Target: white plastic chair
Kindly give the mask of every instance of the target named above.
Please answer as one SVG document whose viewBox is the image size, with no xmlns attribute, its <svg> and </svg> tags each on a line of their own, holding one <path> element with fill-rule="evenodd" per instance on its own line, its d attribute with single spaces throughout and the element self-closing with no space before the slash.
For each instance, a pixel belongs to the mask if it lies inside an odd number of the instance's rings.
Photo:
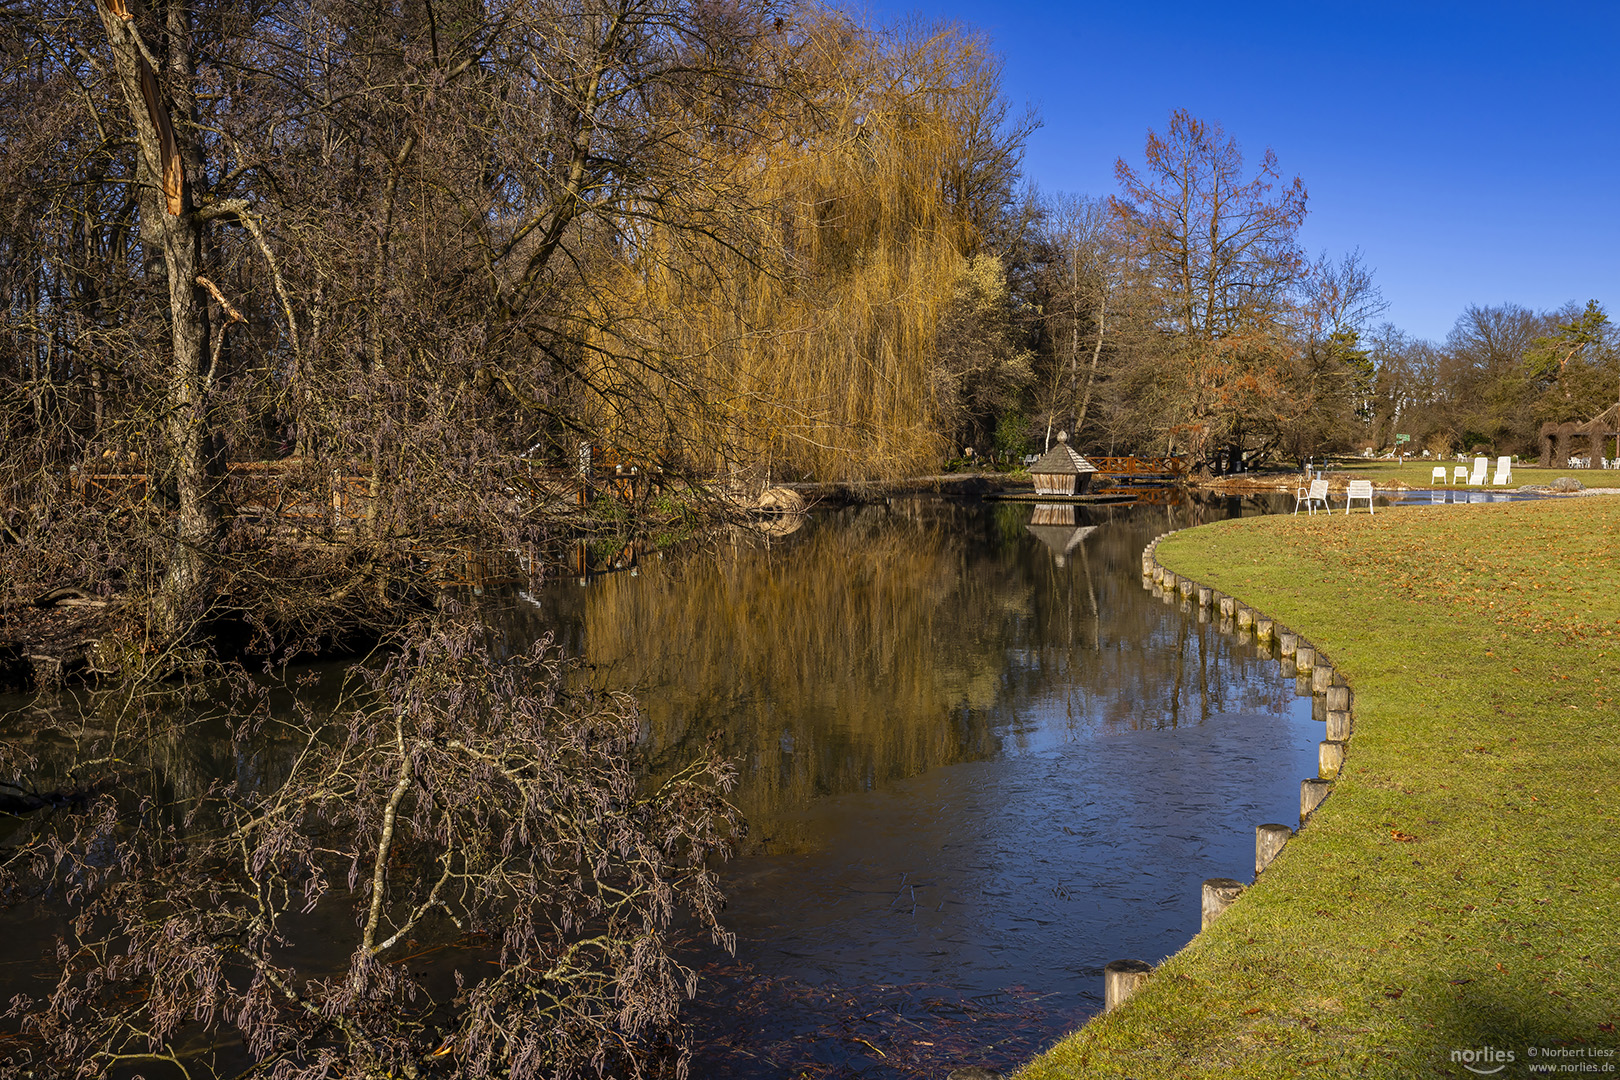
<svg viewBox="0 0 1620 1080">
<path fill-rule="evenodd" d="M 1511 484 L 1511 456 L 1502 456 L 1498 457 L 1492 484 L 1499 486 Z"/>
<path fill-rule="evenodd" d="M 1303 487 L 1297 489 L 1294 513 L 1297 514 L 1302 504 L 1306 507 L 1309 514 L 1315 514 L 1315 504 L 1320 502 L 1325 511 L 1332 512 L 1327 499 L 1328 489 L 1328 481 L 1324 478 L 1319 478 L 1311 481 L 1308 489 Z"/>
<path fill-rule="evenodd" d="M 1465 484 L 1469 474 L 1466 466 L 1458 465 L 1453 469 L 1453 486 L 1459 486 Z"/>
<path fill-rule="evenodd" d="M 1480 456 L 1474 459 L 1473 469 L 1468 480 L 1469 486 L 1484 486 L 1488 463 L 1488 458 Z"/>
<path fill-rule="evenodd" d="M 1358 499 L 1365 499 L 1370 514 L 1373 514 L 1373 490 L 1371 480 L 1353 480 L 1349 482 L 1346 510 L 1346 515 L 1349 516 L 1351 505 Z"/>
<path fill-rule="evenodd" d="M 1432 471 L 1432 482 L 1442 485 L 1446 484 L 1447 475 L 1445 466 L 1435 466 Z"/>
</svg>

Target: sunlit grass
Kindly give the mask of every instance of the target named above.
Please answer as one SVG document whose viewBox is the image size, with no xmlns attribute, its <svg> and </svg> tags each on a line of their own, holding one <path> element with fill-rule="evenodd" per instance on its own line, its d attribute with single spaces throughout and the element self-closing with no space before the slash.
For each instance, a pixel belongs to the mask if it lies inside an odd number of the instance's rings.
<svg viewBox="0 0 1620 1080">
<path fill-rule="evenodd" d="M 1620 757 L 1616 685 L 1620 682 L 1620 498 L 1594 498 L 1419 508 L 1355 515 L 1230 520 L 1177 535 L 1158 549 L 1165 565 L 1237 596 L 1311 638 L 1348 677 L 1356 693 L 1356 729 L 1345 771 L 1329 799 L 1265 874 L 1213 928 L 1165 963 L 1127 1007 L 1090 1025 L 1024 1070 L 1022 1077 L 1230 1077 L 1467 1075 L 1451 1051 L 1491 1047 L 1516 1054 L 1508 1075 L 1525 1075 L 1529 1046 L 1618 1051 L 1595 1062 L 1620 1065 L 1620 930 L 1620 842 L 1613 788 Z"/>
<path fill-rule="evenodd" d="M 1401 462 L 1352 458 L 1327 462 L 1328 474 L 1342 473 L 1354 478 L 1369 479 L 1380 485 L 1398 482 L 1411 487 L 1427 488 L 1434 486 L 1433 468 L 1445 467 L 1448 487 L 1454 470 L 1459 464 L 1472 470 L 1472 457 L 1468 462 L 1423 460 Z M 1512 468 L 1508 490 L 1523 485 L 1546 485 L 1561 477 L 1570 477 L 1579 481 L 1585 488 L 1620 487 L 1620 470 L 1571 468 L 1545 469 L 1532 465 L 1514 464 Z M 1493 488 L 1496 458 L 1489 458 L 1483 488 Z"/>
</svg>

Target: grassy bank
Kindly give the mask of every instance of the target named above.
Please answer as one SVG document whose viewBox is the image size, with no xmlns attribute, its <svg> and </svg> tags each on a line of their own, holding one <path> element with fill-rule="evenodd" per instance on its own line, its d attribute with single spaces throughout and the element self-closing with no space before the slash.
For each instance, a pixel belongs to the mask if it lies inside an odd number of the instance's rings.
<svg viewBox="0 0 1620 1080">
<path fill-rule="evenodd" d="M 1472 458 L 1467 462 L 1422 460 L 1401 462 L 1350 458 L 1328 462 L 1329 473 L 1372 480 L 1376 484 L 1401 483 L 1411 487 L 1427 488 L 1433 486 L 1432 469 L 1443 465 L 1449 479 L 1459 463 L 1472 469 Z M 1566 468 L 1558 469 L 1544 469 L 1533 465 L 1515 464 L 1512 469 L 1510 487 L 1525 485 L 1545 485 L 1562 476 L 1572 477 L 1588 488 L 1620 487 L 1620 470 Z M 1490 458 L 1485 476 L 1486 488 L 1490 488 L 1495 472 L 1495 458 Z"/>
<path fill-rule="evenodd" d="M 1451 1051 L 1489 1047 L 1516 1055 L 1502 1075 L 1527 1075 L 1530 1048 L 1564 1048 L 1584 1055 L 1557 1059 L 1620 1066 L 1620 824 L 1614 792 L 1620 764 L 1620 497 L 1404 509 L 1375 515 L 1254 518 L 1226 521 L 1174 536 L 1158 548 L 1164 565 L 1247 601 L 1313 640 L 1348 678 L 1355 692 L 1355 732 L 1344 772 L 1327 801 L 1254 886 L 1211 928 L 1165 964 L 1125 1007 L 1092 1023 L 1020 1073 L 1024 1078 L 1115 1077 L 1469 1076 Z"/>
</svg>

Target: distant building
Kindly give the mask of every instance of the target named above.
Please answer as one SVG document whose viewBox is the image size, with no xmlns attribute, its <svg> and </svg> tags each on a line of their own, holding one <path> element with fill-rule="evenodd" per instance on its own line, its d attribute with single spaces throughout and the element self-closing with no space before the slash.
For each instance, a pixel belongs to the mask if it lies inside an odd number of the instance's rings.
<svg viewBox="0 0 1620 1080">
<path fill-rule="evenodd" d="M 1092 477 L 1098 470 L 1084 457 L 1069 447 L 1067 433 L 1059 432 L 1056 444 L 1029 467 L 1036 495 L 1074 496 L 1084 494 Z"/>
</svg>

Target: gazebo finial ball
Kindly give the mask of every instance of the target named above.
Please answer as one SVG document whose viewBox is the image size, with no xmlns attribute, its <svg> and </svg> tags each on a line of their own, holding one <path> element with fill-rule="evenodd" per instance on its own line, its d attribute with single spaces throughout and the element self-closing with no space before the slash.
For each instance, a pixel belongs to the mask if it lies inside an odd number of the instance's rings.
<svg viewBox="0 0 1620 1080">
<path fill-rule="evenodd" d="M 1061 431 L 1056 435 L 1056 440 L 1060 443 L 1067 443 L 1069 437 L 1067 431 Z"/>
</svg>

